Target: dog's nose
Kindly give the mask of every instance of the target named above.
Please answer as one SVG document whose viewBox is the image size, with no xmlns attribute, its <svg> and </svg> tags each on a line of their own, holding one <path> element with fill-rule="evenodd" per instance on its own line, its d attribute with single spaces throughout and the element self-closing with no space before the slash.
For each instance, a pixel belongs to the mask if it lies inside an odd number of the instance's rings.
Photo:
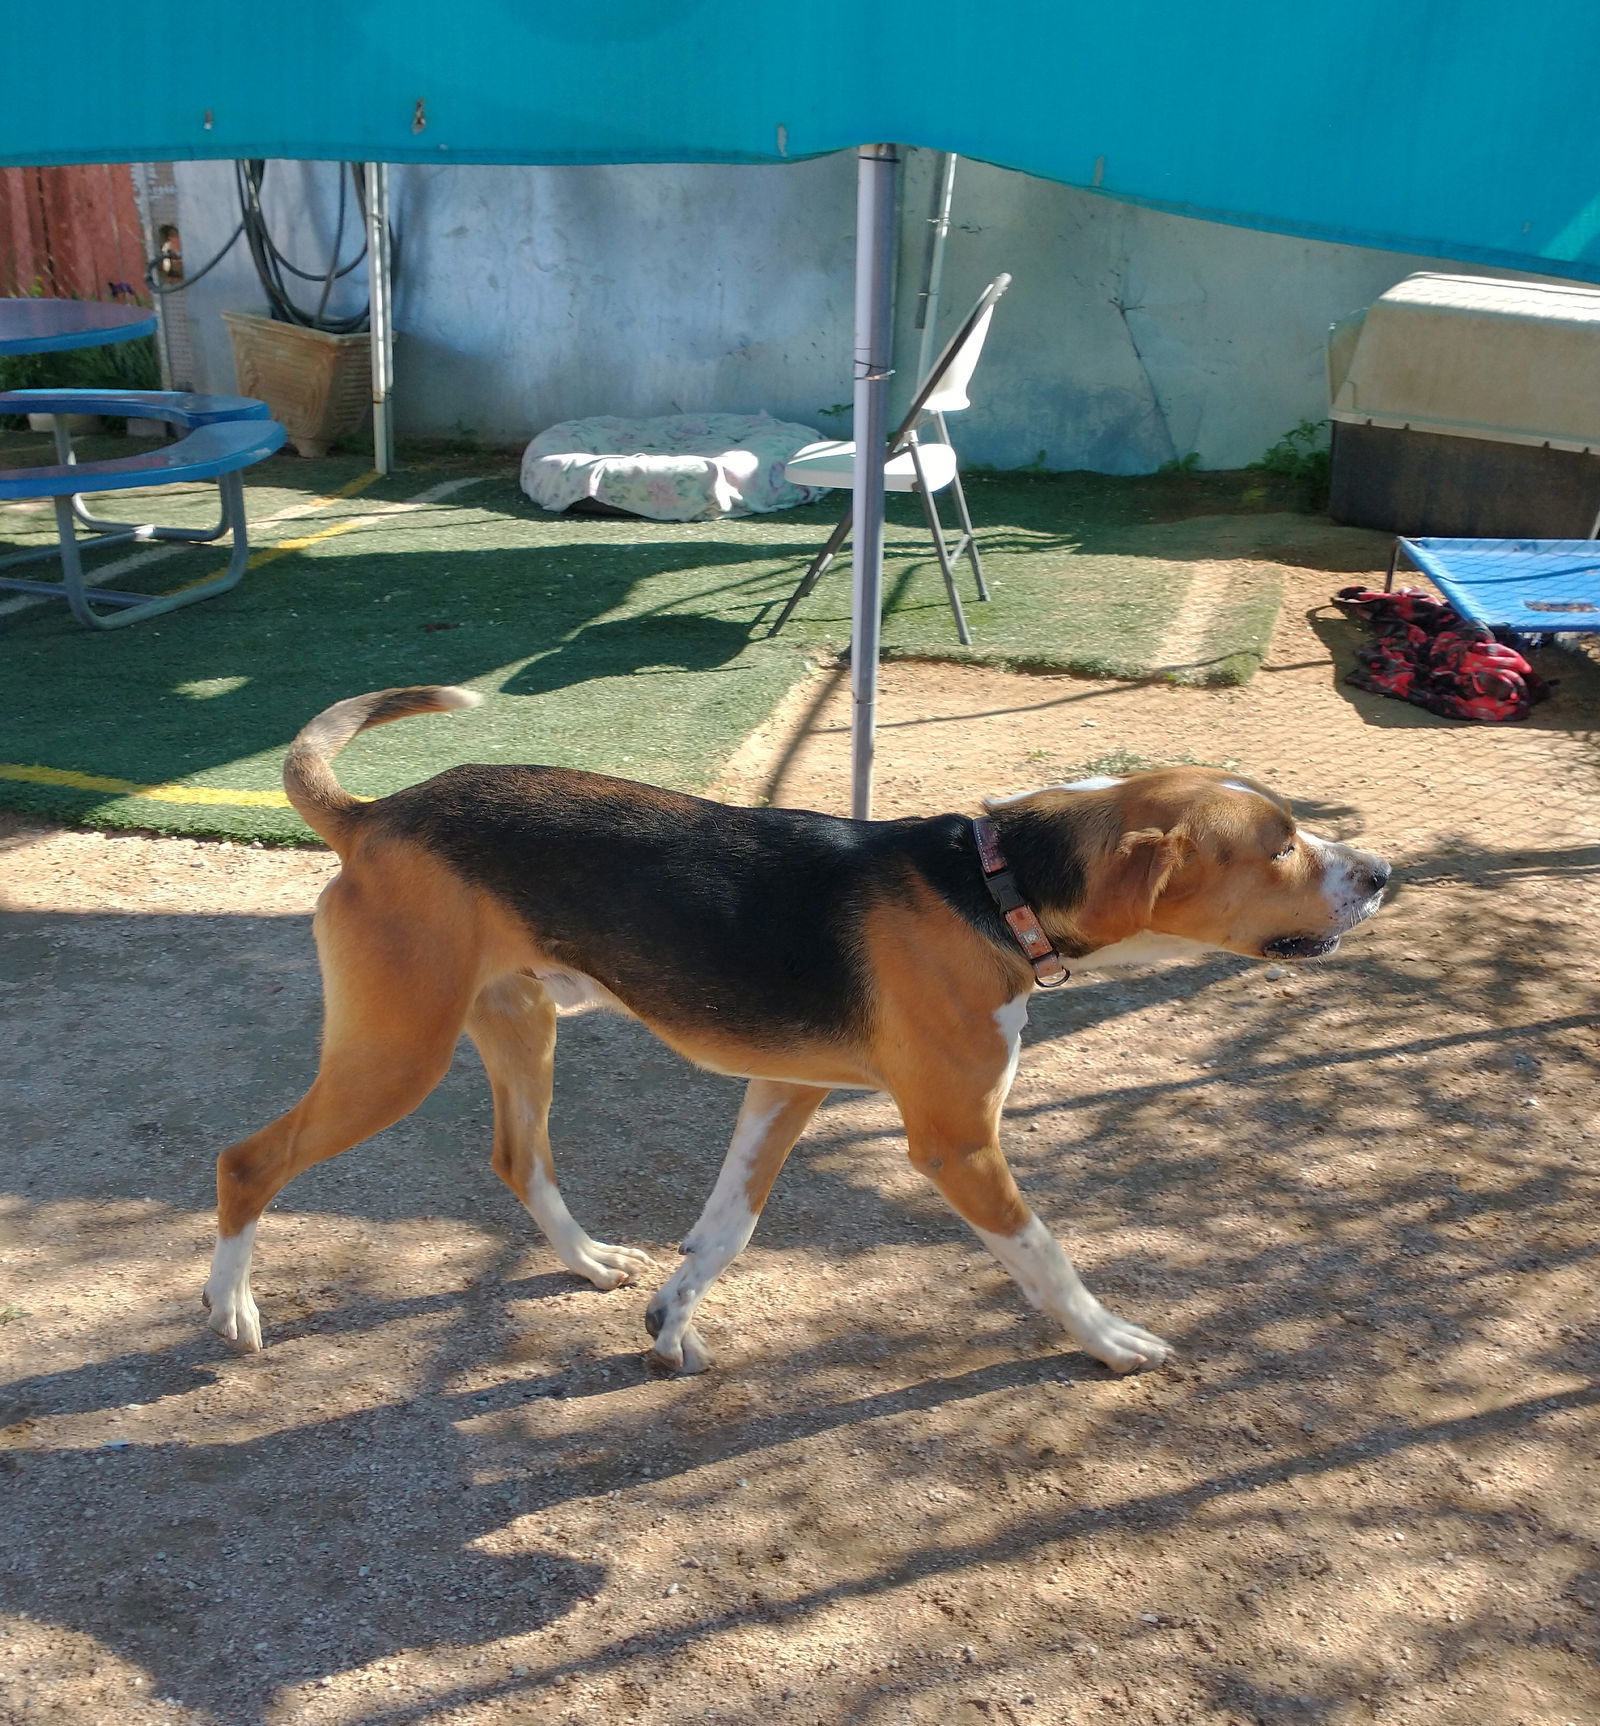
<svg viewBox="0 0 1600 1726">
<path fill-rule="evenodd" d="M 1389 880 L 1392 872 L 1389 864 L 1381 859 L 1374 858 L 1368 863 L 1369 891 L 1373 893 L 1381 892 Z"/>
</svg>

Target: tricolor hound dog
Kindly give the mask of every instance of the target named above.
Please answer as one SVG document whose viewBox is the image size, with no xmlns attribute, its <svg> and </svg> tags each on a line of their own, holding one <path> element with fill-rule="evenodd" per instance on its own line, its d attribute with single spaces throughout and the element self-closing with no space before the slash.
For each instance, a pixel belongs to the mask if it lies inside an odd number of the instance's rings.
<svg viewBox="0 0 1600 1726">
<path fill-rule="evenodd" d="M 463 1028 L 480 1050 L 494 1096 L 493 1165 L 571 1270 L 605 1290 L 643 1275 L 654 1263 L 644 1252 L 593 1240 L 568 1212 L 556 1183 L 547 1129 L 558 1006 L 593 1001 L 634 1016 L 697 1066 L 749 1081 L 728 1154 L 678 1268 L 647 1306 L 654 1364 L 692 1374 L 712 1361 L 692 1317 L 706 1290 L 745 1246 L 783 1161 L 832 1086 L 885 1090 L 900 1107 L 911 1157 L 1019 1284 L 1085 1350 L 1119 1372 L 1161 1362 L 1168 1345 L 1098 1304 L 1050 1232 L 1021 1199 L 997 1133 L 1032 989 L 1084 971 L 1223 950 L 1246 956 L 1319 957 L 1377 909 L 1390 868 L 1376 856 L 1302 832 L 1278 794 L 1223 772 L 1185 767 L 1083 781 L 994 802 L 980 821 L 953 814 L 869 823 L 780 808 L 737 808 L 593 773 L 538 766 L 461 766 L 389 797 L 361 802 L 337 784 L 329 759 L 367 726 L 477 704 L 471 691 L 421 686 L 363 695 L 328 708 L 294 739 L 283 774 L 290 802 L 341 858 L 315 914 L 327 1012 L 319 1075 L 296 1107 L 218 1158 L 219 1238 L 205 1294 L 212 1328 L 247 1351 L 262 1344 L 248 1270 L 261 1211 L 298 1171 L 343 1151 L 413 1111 L 443 1077 Z"/>
</svg>

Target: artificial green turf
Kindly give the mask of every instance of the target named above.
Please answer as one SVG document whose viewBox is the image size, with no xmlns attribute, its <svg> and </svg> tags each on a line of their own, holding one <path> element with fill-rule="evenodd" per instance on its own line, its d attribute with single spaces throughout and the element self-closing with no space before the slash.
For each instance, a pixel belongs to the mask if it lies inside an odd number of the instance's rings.
<svg viewBox="0 0 1600 1726">
<path fill-rule="evenodd" d="M 4 778 L 4 764 L 52 768 L 134 782 L 274 791 L 287 739 L 321 707 L 356 692 L 414 682 L 466 683 L 492 697 L 480 710 L 386 727 L 360 738 L 341 760 L 340 776 L 353 791 L 376 796 L 463 760 L 539 761 L 587 768 L 698 790 L 820 652 L 841 648 L 849 638 L 849 565 L 831 571 L 776 642 L 763 629 L 836 517 L 838 500 L 776 515 L 704 525 L 545 515 L 523 499 L 503 456 L 418 459 L 360 494 L 256 531 L 252 542 L 269 547 L 363 516 L 369 519 L 251 571 L 233 593 L 109 634 L 79 628 L 58 601 L 0 616 L 6 699 L 0 739 L 0 805 L 96 824 L 293 842 L 308 835 L 288 809 L 183 802 Z M 1085 477 L 978 477 L 970 486 L 994 600 L 967 603 L 977 645 L 958 646 L 931 550 L 911 500 L 893 500 L 886 555 L 888 654 L 1142 676 L 1188 586 L 1188 565 L 1117 550 L 1119 533 L 1162 514 L 1206 512 L 1207 490 Z M 336 490 L 362 474 L 359 458 L 311 462 L 280 456 L 246 475 L 252 523 Z M 194 523 L 214 512 L 214 491 L 191 488 L 101 499 L 106 512 Z M 121 583 L 155 592 L 209 575 L 226 555 L 215 548 L 184 549 Z M 1263 646 L 1276 605 L 1242 619 L 1213 658 L 1247 676 Z M 32 505 L 0 514 L 0 533 L 19 544 L 47 533 L 47 516 Z M 470 482 L 445 501 L 370 520 L 374 507 L 461 480 Z M 7 438 L 0 466 L 41 460 L 34 448 Z M 1237 475 L 1209 503 L 1240 506 Z M 96 551 L 90 570 L 126 555 L 122 546 Z"/>
</svg>

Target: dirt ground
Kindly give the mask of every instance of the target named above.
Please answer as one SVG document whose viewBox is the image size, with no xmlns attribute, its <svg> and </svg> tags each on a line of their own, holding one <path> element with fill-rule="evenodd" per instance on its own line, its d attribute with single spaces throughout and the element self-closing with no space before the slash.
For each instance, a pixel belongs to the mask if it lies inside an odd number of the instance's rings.
<svg viewBox="0 0 1600 1726">
<path fill-rule="evenodd" d="M 883 1099 L 835 1096 L 797 1150 L 753 1243 L 701 1309 L 720 1364 L 706 1378 L 659 1382 L 641 1364 L 643 1291 L 596 1292 L 563 1274 L 488 1169 L 489 1094 L 470 1050 L 415 1117 L 294 1183 L 264 1224 L 256 1274 L 269 1348 L 237 1359 L 200 1324 L 214 1154 L 294 1100 L 313 1069 L 318 999 L 307 920 L 327 856 L 0 823 L 6 1143 L 0 1200 L 0 1721 L 59 1723 L 759 1722 L 1587 1726 L 1600 1717 L 1600 1476 L 1597 1472 L 1594 877 L 1600 865 L 1599 679 L 1582 659 L 1552 654 L 1564 688 L 1525 726 L 1459 726 L 1342 686 L 1356 634 L 1323 603 L 1377 542 L 1330 532 L 1324 566 L 1295 572 L 1268 666 L 1247 688 L 1212 692 L 898 664 L 883 671 L 879 812 L 930 812 L 1127 758 L 1224 761 L 1284 788 L 1315 828 L 1377 848 L 1397 865 L 1389 907 L 1329 963 L 1278 969 L 1224 957 L 1038 997 L 1009 1114 L 1009 1152 L 1034 1205 L 1068 1240 L 1101 1298 L 1178 1343 L 1171 1367 L 1122 1380 L 1065 1346 L 905 1163 L 897 1121 Z M 738 1102 L 734 1084 L 689 1070 L 632 1024 L 584 1013 L 564 1022 L 554 1130 L 570 1204 L 593 1231 L 672 1258 L 710 1183 Z M 727 794 L 840 809 L 847 779 L 848 688 L 823 675 L 731 764 Z"/>
</svg>

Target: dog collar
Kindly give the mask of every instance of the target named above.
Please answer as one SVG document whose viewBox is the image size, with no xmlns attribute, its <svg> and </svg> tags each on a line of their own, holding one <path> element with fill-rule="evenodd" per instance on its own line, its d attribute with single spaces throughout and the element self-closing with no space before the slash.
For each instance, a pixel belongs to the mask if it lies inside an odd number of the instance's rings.
<svg viewBox="0 0 1600 1726">
<path fill-rule="evenodd" d="M 1045 988 L 1058 988 L 1068 980 L 1070 973 L 1055 950 L 1035 913 L 1019 892 L 1014 875 L 1001 850 L 995 824 L 987 818 L 973 818 L 971 822 L 986 886 L 1022 952 L 1031 964 L 1038 986 Z"/>
</svg>

